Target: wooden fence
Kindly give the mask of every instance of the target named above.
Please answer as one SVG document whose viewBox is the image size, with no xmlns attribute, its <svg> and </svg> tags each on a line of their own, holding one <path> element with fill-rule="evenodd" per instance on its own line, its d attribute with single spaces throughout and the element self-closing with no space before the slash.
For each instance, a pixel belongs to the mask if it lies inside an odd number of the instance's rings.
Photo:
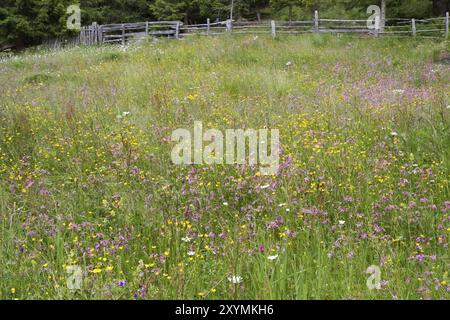
<svg viewBox="0 0 450 320">
<path fill-rule="evenodd" d="M 313 20 L 297 21 L 274 21 L 276 20 L 258 22 L 250 21 L 228 21 L 211 22 L 209 18 L 204 24 L 185 25 L 179 21 L 161 21 L 117 24 L 99 25 L 95 22 L 89 26 L 82 27 L 79 34 L 74 38 L 66 41 L 62 45 L 68 44 L 73 45 L 93 45 L 107 43 L 116 43 L 124 45 L 128 43 L 142 41 L 154 37 L 166 37 L 177 38 L 200 34 L 205 36 L 227 34 L 271 34 L 274 38 L 279 34 L 328 33 L 348 33 L 365 34 L 377 36 L 411 36 L 444 37 L 449 38 L 449 13 L 447 12 L 445 17 L 441 17 L 425 19 L 386 19 L 384 26 L 379 25 L 377 29 L 368 27 L 366 20 L 321 19 L 317 10 Z"/>
</svg>

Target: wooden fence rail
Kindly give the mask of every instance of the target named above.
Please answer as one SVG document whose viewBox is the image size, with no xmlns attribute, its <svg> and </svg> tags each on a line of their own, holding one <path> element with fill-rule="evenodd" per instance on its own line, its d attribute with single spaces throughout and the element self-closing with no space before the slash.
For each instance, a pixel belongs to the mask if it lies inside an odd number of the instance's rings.
<svg viewBox="0 0 450 320">
<path fill-rule="evenodd" d="M 231 20 L 212 22 L 208 18 L 206 23 L 186 25 L 179 21 L 159 21 L 98 25 L 95 21 L 92 25 L 82 27 L 78 35 L 72 39 L 53 39 L 47 43 L 55 47 L 71 45 L 92 45 L 108 43 L 124 44 L 146 40 L 152 37 L 163 37 L 178 38 L 193 35 L 206 35 L 204 36 L 227 34 L 271 34 L 273 38 L 280 34 L 327 33 L 349 33 L 366 34 L 378 36 L 432 36 L 449 38 L 449 13 L 447 12 L 445 17 L 422 19 L 386 19 L 384 26 L 379 25 L 377 29 L 368 27 L 367 20 L 322 19 L 319 15 L 319 11 L 315 11 L 313 20 L 300 21 L 235 21 Z"/>
</svg>

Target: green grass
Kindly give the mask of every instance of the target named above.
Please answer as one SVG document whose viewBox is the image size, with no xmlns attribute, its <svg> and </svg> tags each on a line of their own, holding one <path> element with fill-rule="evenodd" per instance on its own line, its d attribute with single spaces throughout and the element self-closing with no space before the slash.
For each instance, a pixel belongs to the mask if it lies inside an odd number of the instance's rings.
<svg viewBox="0 0 450 320">
<path fill-rule="evenodd" d="M 0 299 L 393 299 L 449 299 L 448 252 L 450 197 L 450 67 L 435 54 L 450 51 L 449 43 L 423 40 L 362 39 L 330 36 L 258 37 L 225 36 L 156 42 L 134 47 L 95 47 L 23 54 L 0 61 L 0 231 Z M 195 120 L 202 121 L 205 129 L 280 128 L 283 170 L 272 176 L 261 176 L 255 167 L 231 165 L 175 166 L 170 159 L 172 130 L 192 127 Z M 72 291 L 66 287 L 68 265 L 80 266 L 83 271 L 83 289 Z M 366 269 L 371 265 L 381 266 L 381 290 L 368 290 Z M 242 277 L 242 282 L 234 285 L 227 278 L 233 275 Z M 273 229 L 267 226 L 272 221 L 278 221 Z"/>
</svg>

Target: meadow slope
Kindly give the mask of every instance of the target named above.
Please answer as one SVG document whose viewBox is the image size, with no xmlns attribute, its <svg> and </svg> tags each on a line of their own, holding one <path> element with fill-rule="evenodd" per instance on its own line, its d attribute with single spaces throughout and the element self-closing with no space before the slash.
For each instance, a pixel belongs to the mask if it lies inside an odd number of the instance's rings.
<svg viewBox="0 0 450 320">
<path fill-rule="evenodd" d="M 450 66 L 441 55 L 450 50 L 449 43 L 429 40 L 360 39 L 327 35 L 279 38 L 240 36 L 164 40 L 139 46 L 78 48 L 64 51 L 26 53 L 0 62 L 0 299 L 235 299 L 449 299 L 450 163 Z M 263 176 L 256 167 L 241 165 L 206 165 L 178 166 L 171 163 L 171 132 L 177 128 L 192 128 L 195 120 L 202 121 L 204 128 L 279 128 L 282 148 L 281 165 L 276 175 Z M 381 269 L 380 289 L 368 290 L 366 269 L 373 264 Z M 71 291 L 66 285 L 74 265 L 82 269 L 82 288 Z"/>
</svg>

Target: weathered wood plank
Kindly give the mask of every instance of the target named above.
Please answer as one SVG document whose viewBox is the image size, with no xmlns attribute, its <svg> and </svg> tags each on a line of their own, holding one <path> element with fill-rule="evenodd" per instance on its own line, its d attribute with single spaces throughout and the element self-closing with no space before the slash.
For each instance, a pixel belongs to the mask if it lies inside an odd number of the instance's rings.
<svg viewBox="0 0 450 320">
<path fill-rule="evenodd" d="M 315 32 L 319 32 L 319 14 L 317 10 L 315 11 L 314 24 L 314 30 Z"/>
</svg>

